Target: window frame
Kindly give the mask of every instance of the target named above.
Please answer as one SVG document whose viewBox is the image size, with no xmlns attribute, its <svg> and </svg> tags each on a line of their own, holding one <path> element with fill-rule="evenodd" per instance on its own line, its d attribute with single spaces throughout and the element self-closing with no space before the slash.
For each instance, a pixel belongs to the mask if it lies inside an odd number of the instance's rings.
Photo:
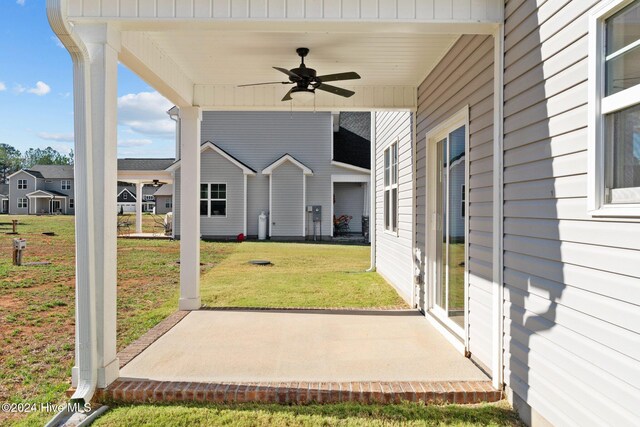
<svg viewBox="0 0 640 427">
<path fill-rule="evenodd" d="M 18 198 L 17 204 L 17 208 L 20 209 L 28 209 L 28 198 Z M 25 206 L 21 206 L 21 204 L 25 204 L 23 205 Z M 24 200 L 24 203 L 23 202 Z"/>
<path fill-rule="evenodd" d="M 207 215 L 200 215 L 201 218 L 207 218 L 222 219 L 227 218 L 228 202 L 228 186 L 227 182 L 201 182 L 200 185 L 207 185 L 207 192 L 208 198 L 199 198 L 200 202 L 207 201 Z M 225 201 L 225 215 L 211 215 L 211 201 Z M 211 197 L 211 185 L 225 185 L 225 199 Z"/>
<path fill-rule="evenodd" d="M 167 209 L 171 209 L 173 208 L 172 203 L 172 201 L 166 201 L 165 204 L 165 208 Z"/>
<path fill-rule="evenodd" d="M 71 180 L 61 180 L 61 189 L 64 190 L 70 190 L 71 188 Z"/>
<path fill-rule="evenodd" d="M 28 188 L 28 180 L 26 179 L 18 179 L 17 182 L 17 189 L 20 190 L 27 190 Z"/>
<path fill-rule="evenodd" d="M 383 217 L 384 219 L 383 224 L 384 232 L 397 237 L 399 234 L 398 220 L 399 190 L 399 137 L 387 145 L 383 152 Z M 396 153 L 395 174 L 394 173 L 393 152 L 394 148 Z M 388 170 L 389 168 L 388 184 L 387 181 L 387 154 L 389 159 Z M 396 191 L 396 198 L 392 198 L 394 188 Z M 388 192 L 389 208 L 386 203 Z M 393 215 L 395 218 L 395 228 L 393 227 L 394 221 Z M 392 209 L 392 204 L 394 204 Z"/>
<path fill-rule="evenodd" d="M 74 198 L 69 198 L 68 207 L 70 209 L 75 209 L 75 203 Z"/>
<path fill-rule="evenodd" d="M 606 19 L 638 0 L 608 0 L 593 9 L 589 17 L 589 51 L 588 100 L 589 104 L 588 141 L 588 166 L 587 211 L 593 217 L 640 217 L 640 201 L 633 203 L 608 203 L 606 195 L 606 176 L 607 172 L 605 123 L 608 115 L 640 104 L 640 84 L 631 87 L 605 97 L 606 75 L 605 71 L 606 61 Z M 638 192 L 640 197 L 640 186 Z"/>
</svg>

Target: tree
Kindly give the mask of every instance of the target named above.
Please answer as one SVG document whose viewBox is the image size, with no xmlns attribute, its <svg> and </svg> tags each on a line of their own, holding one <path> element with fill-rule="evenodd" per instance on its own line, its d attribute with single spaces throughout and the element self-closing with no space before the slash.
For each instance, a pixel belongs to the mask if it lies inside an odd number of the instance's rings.
<svg viewBox="0 0 640 427">
<path fill-rule="evenodd" d="M 0 183 L 7 183 L 7 177 L 16 171 L 20 169 L 22 160 L 20 151 L 13 147 L 7 144 L 0 144 Z"/>
<path fill-rule="evenodd" d="M 69 165 L 73 163 L 73 154 L 67 155 L 62 154 L 50 147 L 44 149 L 36 148 L 31 148 L 24 153 L 22 165 L 25 169 L 35 165 Z"/>
</svg>

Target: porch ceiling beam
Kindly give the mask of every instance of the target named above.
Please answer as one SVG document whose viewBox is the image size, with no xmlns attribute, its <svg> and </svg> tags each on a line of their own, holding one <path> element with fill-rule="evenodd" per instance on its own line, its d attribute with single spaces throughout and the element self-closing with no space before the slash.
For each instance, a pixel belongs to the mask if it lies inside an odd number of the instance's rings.
<svg viewBox="0 0 640 427">
<path fill-rule="evenodd" d="M 123 31 L 121 35 L 121 50 L 119 56 L 119 60 L 137 74 L 145 81 L 173 103 L 180 107 L 193 105 L 193 93 L 194 83 L 171 57 L 167 55 L 143 32 L 131 32 Z"/>
<path fill-rule="evenodd" d="M 300 104 L 293 101 L 293 108 L 297 111 L 337 111 L 359 111 L 377 109 L 415 111 L 417 102 L 417 88 L 412 86 L 340 86 L 355 91 L 355 95 L 349 98 L 345 98 L 322 92 L 317 90 L 315 103 Z M 290 102 L 281 102 L 282 97 L 286 92 L 282 86 L 259 86 L 239 88 L 233 85 L 196 85 L 194 92 L 194 104 L 199 106 L 206 110 L 221 110 L 225 111 L 254 110 L 289 111 L 292 107 Z"/>
</svg>

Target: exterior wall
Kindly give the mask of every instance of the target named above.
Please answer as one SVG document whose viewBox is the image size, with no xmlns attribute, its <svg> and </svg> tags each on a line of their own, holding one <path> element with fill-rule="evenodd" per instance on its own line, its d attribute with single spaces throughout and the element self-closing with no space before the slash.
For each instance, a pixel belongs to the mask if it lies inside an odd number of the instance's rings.
<svg viewBox="0 0 640 427">
<path fill-rule="evenodd" d="M 303 172 L 299 167 L 287 161 L 273 170 L 271 187 L 272 195 L 272 211 L 269 219 L 272 237 L 280 236 L 293 237 L 302 237 L 303 223 L 304 208 L 306 204 L 303 200 Z"/>
<path fill-rule="evenodd" d="M 376 174 L 376 269 L 383 276 L 396 288 L 402 298 L 410 303 L 413 290 L 413 264 L 412 245 L 413 233 L 412 229 L 413 213 L 412 207 L 413 199 L 413 182 L 412 139 L 413 127 L 412 114 L 407 112 L 375 112 Z M 398 153 L 398 178 L 399 182 L 398 223 L 398 235 L 389 233 L 384 230 L 384 150 L 388 145 L 399 140 Z"/>
<path fill-rule="evenodd" d="M 245 207 L 244 184 L 244 175 L 241 169 L 211 149 L 207 149 L 201 155 L 201 183 L 226 183 L 226 194 L 227 198 L 226 213 L 226 217 L 201 217 L 201 233 L 203 237 L 236 236 L 244 231 L 244 211 Z"/>
<path fill-rule="evenodd" d="M 341 215 L 347 215 L 352 216 L 349 226 L 351 232 L 362 233 L 362 218 L 364 209 L 365 187 L 365 183 L 348 183 L 336 182 L 334 185 L 334 214 L 337 218 Z"/>
<path fill-rule="evenodd" d="M 426 137 L 427 132 L 452 116 L 465 106 L 469 105 L 470 186 L 469 193 L 469 215 L 470 219 L 468 268 L 469 274 L 468 308 L 469 312 L 469 349 L 474 359 L 490 368 L 492 359 L 491 346 L 492 338 L 491 319 L 492 247 L 492 231 L 493 93 L 493 38 L 489 36 L 465 36 L 460 38 L 419 87 L 418 96 L 416 157 L 416 246 L 426 255 Z"/>
<path fill-rule="evenodd" d="M 155 204 L 156 208 L 155 213 L 158 214 L 165 214 L 173 211 L 173 208 L 168 208 L 166 207 L 166 203 L 172 201 L 172 197 L 167 195 L 168 196 L 156 196 L 155 199 Z"/>
<path fill-rule="evenodd" d="M 248 236 L 257 236 L 258 228 L 258 217 L 262 211 L 269 212 L 269 177 L 259 172 L 287 153 L 313 170 L 313 176 L 307 176 L 306 181 L 307 205 L 322 205 L 322 236 L 330 236 L 332 223 L 331 214 L 331 173 L 349 174 L 342 168 L 336 168 L 331 165 L 331 140 L 332 130 L 330 113 L 272 112 L 205 112 L 203 116 L 201 136 L 202 142 L 211 141 L 233 156 L 258 172 L 256 176 L 248 176 L 247 232 Z M 174 209 L 176 216 L 175 224 L 179 227 L 180 176 L 176 173 Z M 299 235 L 303 234 L 301 226 Z M 175 234 L 179 235 L 178 227 Z"/>
<path fill-rule="evenodd" d="M 13 215 L 25 215 L 29 213 L 28 208 L 18 208 L 18 198 L 27 198 L 26 194 L 30 193 L 39 188 L 38 181 L 43 181 L 35 178 L 31 175 L 25 172 L 20 172 L 9 179 L 9 213 Z M 19 179 L 27 179 L 27 190 L 18 190 L 17 185 Z"/>
<path fill-rule="evenodd" d="M 597 0 L 547 2 L 537 7 L 540 2 L 513 0 L 506 2 L 504 96 L 504 183 L 505 381 L 518 396 L 516 403 L 522 400 L 550 422 L 557 425 L 640 425 L 640 411 L 637 397 L 640 392 L 640 251 L 640 223 L 636 220 L 591 218 L 587 213 L 587 98 L 588 10 Z"/>
<path fill-rule="evenodd" d="M 75 209 L 69 209 L 69 199 L 74 199 L 74 193 L 75 185 L 73 179 L 67 179 L 71 181 L 71 188 L 68 190 L 62 190 L 62 179 L 45 179 L 43 187 L 40 189 L 55 191 L 59 193 L 66 194 L 67 198 L 65 202 L 63 202 L 63 212 L 65 203 L 66 203 L 66 214 L 75 214 Z"/>
</svg>

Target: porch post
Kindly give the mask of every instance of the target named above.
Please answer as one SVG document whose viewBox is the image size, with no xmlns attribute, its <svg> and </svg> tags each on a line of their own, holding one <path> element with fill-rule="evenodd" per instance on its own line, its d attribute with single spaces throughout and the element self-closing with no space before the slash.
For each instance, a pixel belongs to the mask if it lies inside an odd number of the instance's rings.
<svg viewBox="0 0 640 427">
<path fill-rule="evenodd" d="M 76 162 L 75 166 L 76 200 L 76 223 L 78 288 L 89 288 L 94 294 L 94 306 L 80 309 L 83 313 L 91 309 L 95 313 L 85 320 L 78 315 L 77 322 L 90 322 L 95 315 L 96 375 L 97 387 L 104 388 L 119 377 L 119 364 L 116 354 L 116 298 L 117 266 L 117 199 L 117 76 L 118 54 L 120 48 L 119 33 L 104 24 L 76 25 L 75 30 L 85 44 L 89 55 L 88 74 L 88 93 L 80 94 L 86 103 L 80 107 L 86 110 L 75 119 L 84 121 L 75 127 L 81 126 L 86 134 L 79 138 L 76 133 Z M 74 76 L 76 87 L 81 76 Z M 87 269 L 86 274 L 79 274 Z"/>
<path fill-rule="evenodd" d="M 181 107 L 179 112 L 180 120 L 180 143 L 181 163 L 180 192 L 181 196 L 180 203 L 180 291 L 179 310 L 195 310 L 200 308 L 201 304 L 199 287 L 200 271 L 200 212 L 199 208 L 200 198 L 200 153 L 201 137 L 200 139 L 202 113 L 200 107 Z"/>
<path fill-rule="evenodd" d="M 136 184 L 136 233 L 142 233 L 142 210 L 143 194 L 142 192 L 144 184 L 138 181 Z"/>
</svg>

